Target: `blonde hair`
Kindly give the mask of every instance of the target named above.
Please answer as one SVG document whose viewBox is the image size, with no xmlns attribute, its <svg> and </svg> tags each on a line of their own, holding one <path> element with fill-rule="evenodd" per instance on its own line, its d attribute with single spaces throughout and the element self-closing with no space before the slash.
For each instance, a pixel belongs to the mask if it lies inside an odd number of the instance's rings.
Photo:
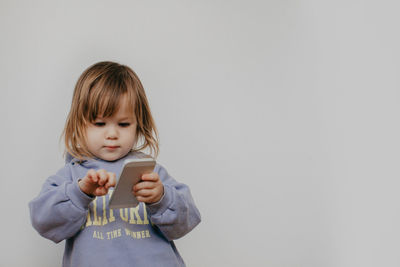
<svg viewBox="0 0 400 267">
<path fill-rule="evenodd" d="M 148 148 L 153 157 L 157 157 L 159 152 L 159 141 L 158 134 L 154 120 L 152 116 L 145 92 L 142 84 L 135 72 L 127 66 L 113 62 L 105 61 L 96 63 L 85 70 L 79 78 L 75 86 L 70 111 L 68 115 L 62 137 L 65 143 L 65 152 L 76 158 L 82 160 L 95 157 L 88 149 L 86 142 L 86 129 L 87 125 L 95 120 L 98 116 L 105 117 L 109 117 L 119 110 L 118 104 L 122 96 L 128 95 L 129 107 L 134 113 L 137 122 L 136 137 L 136 141 L 132 150 L 139 151 Z"/>
</svg>

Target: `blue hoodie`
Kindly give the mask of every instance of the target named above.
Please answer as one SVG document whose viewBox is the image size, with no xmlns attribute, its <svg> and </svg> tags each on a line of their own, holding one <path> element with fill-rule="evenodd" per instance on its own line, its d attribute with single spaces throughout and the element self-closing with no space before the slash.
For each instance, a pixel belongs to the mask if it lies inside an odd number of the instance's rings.
<svg viewBox="0 0 400 267">
<path fill-rule="evenodd" d="M 174 244 L 173 240 L 182 237 L 193 229 L 200 221 L 200 214 L 194 203 L 188 186 L 178 182 L 168 174 L 165 168 L 157 164 L 154 170 L 159 176 L 164 186 L 164 195 L 159 202 L 148 205 L 141 203 L 136 208 L 109 209 L 108 202 L 112 192 L 112 188 L 106 196 L 93 198 L 82 192 L 78 185 L 78 180 L 84 177 L 89 169 L 104 169 L 119 176 L 124 161 L 129 158 L 138 158 L 143 157 L 144 153 L 132 152 L 125 157 L 113 162 L 104 161 L 99 159 L 80 162 L 76 159 L 69 157 L 65 166 L 52 176 L 47 179 L 39 195 L 29 203 L 32 225 L 42 236 L 57 243 L 66 240 L 63 262 L 63 266 L 83 267 L 92 266 L 149 266 L 153 267 L 186 266 Z"/>
</svg>

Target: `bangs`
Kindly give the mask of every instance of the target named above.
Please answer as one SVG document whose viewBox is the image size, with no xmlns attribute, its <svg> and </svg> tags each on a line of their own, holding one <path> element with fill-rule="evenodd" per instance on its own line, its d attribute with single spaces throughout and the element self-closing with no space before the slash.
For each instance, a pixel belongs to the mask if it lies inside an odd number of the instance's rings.
<svg viewBox="0 0 400 267">
<path fill-rule="evenodd" d="M 134 114 L 135 99 L 132 88 L 130 88 L 133 84 L 129 78 L 129 76 L 118 73 L 115 75 L 111 75 L 105 78 L 100 76 L 93 84 L 90 90 L 87 104 L 84 111 L 84 116 L 87 121 L 93 122 L 99 117 L 105 118 L 113 116 L 118 110 L 120 106 L 121 100 L 124 96 L 127 96 L 128 107 Z"/>
</svg>

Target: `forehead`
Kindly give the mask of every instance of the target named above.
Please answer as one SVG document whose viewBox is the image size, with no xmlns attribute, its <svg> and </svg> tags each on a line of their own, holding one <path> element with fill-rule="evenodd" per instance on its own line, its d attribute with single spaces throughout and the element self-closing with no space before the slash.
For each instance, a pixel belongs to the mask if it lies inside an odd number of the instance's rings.
<svg viewBox="0 0 400 267">
<path fill-rule="evenodd" d="M 126 97 L 121 97 L 121 98 L 118 103 L 117 109 L 113 116 L 120 117 L 120 116 L 129 117 L 133 117 L 134 115 L 134 104 L 130 102 L 128 97 L 124 96 Z"/>
<path fill-rule="evenodd" d="M 127 94 L 120 96 L 119 99 L 105 100 L 104 100 L 102 105 L 101 106 L 97 111 L 95 115 L 94 113 L 93 120 L 96 118 L 109 118 L 113 117 L 118 118 L 130 118 L 135 117 L 134 114 L 134 105 L 135 105 L 132 100 Z"/>
</svg>

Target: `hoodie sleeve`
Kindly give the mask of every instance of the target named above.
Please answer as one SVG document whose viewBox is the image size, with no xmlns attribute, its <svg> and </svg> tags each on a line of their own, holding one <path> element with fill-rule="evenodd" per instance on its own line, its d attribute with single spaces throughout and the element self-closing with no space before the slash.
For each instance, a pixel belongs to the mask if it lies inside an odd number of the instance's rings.
<svg viewBox="0 0 400 267">
<path fill-rule="evenodd" d="M 42 236 L 51 240 L 57 243 L 73 236 L 77 233 L 85 222 L 90 202 L 95 199 L 88 196 L 80 190 L 77 181 L 73 181 L 68 163 L 54 175 L 48 178 L 44 184 L 39 195 L 29 203 L 30 213 L 32 225 Z"/>
<path fill-rule="evenodd" d="M 169 241 L 177 239 L 182 237 L 192 230 L 195 226 L 199 224 L 201 220 L 200 214 L 193 200 L 189 187 L 185 184 L 179 183 L 170 176 L 164 167 L 158 164 L 157 164 L 154 171 L 158 173 L 164 186 L 164 194 L 162 198 L 159 202 L 152 204 L 146 206 L 151 219 L 152 223 L 155 224 Z"/>
</svg>

